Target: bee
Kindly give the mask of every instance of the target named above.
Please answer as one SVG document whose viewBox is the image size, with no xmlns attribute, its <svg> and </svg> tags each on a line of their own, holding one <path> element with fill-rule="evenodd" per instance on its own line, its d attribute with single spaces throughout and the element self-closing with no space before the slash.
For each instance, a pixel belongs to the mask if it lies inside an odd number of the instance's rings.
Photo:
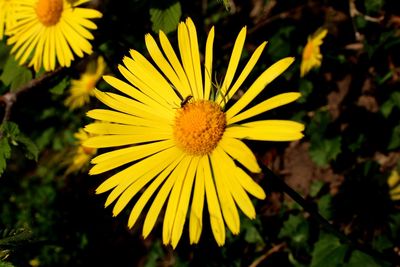
<svg viewBox="0 0 400 267">
<path fill-rule="evenodd" d="M 182 109 L 193 97 L 192 95 L 188 95 L 185 99 L 183 99 L 180 105 Z"/>
</svg>

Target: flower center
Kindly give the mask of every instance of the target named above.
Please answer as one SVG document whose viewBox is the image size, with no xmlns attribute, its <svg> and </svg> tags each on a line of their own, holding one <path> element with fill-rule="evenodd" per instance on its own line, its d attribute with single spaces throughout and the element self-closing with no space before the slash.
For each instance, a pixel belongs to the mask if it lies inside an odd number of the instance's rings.
<svg viewBox="0 0 400 267">
<path fill-rule="evenodd" d="M 201 100 L 186 104 L 178 110 L 175 118 L 174 131 L 174 136 L 177 146 L 189 154 L 198 156 L 207 154 L 213 151 L 222 137 L 226 126 L 226 117 L 219 105 L 213 102 L 205 100 Z"/>
<path fill-rule="evenodd" d="M 307 60 L 311 58 L 313 53 L 313 47 L 314 49 L 312 42 L 308 42 L 305 47 L 304 50 L 303 55 L 303 59 Z"/>
<path fill-rule="evenodd" d="M 36 6 L 36 13 L 40 22 L 44 25 L 47 26 L 52 26 L 58 23 L 59 19 L 60 20 L 63 9 L 63 0 L 38 0 Z"/>
<path fill-rule="evenodd" d="M 81 145 L 81 147 L 84 153 L 88 155 L 94 154 L 95 153 L 97 149 L 95 148 L 86 147 Z"/>
</svg>

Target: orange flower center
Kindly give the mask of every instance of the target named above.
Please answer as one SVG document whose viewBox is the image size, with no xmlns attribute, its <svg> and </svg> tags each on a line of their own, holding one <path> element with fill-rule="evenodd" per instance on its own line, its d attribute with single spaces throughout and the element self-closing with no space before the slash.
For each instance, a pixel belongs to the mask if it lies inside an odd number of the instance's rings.
<svg viewBox="0 0 400 267">
<path fill-rule="evenodd" d="M 61 17 L 63 9 L 63 0 L 38 0 L 36 6 L 36 13 L 40 22 L 47 27 L 52 26 L 58 23 Z"/>
<path fill-rule="evenodd" d="M 219 105 L 213 102 L 205 100 L 200 100 L 194 102 L 188 103 L 178 110 L 175 118 L 174 131 L 174 137 L 178 147 L 189 154 L 198 156 L 207 154 L 213 151 L 222 137 L 226 127 L 226 117 Z"/>
<path fill-rule="evenodd" d="M 305 47 L 303 53 L 303 59 L 306 60 L 310 59 L 312 57 L 313 53 L 314 47 L 312 42 L 308 42 Z"/>
<path fill-rule="evenodd" d="M 88 155 L 90 155 L 95 153 L 97 149 L 96 148 L 92 148 L 83 146 L 81 146 L 84 153 Z"/>
</svg>

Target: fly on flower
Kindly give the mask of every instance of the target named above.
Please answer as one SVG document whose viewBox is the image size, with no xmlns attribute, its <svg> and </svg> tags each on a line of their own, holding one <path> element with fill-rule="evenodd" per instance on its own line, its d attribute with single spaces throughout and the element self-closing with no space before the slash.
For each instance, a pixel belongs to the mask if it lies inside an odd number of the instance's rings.
<svg viewBox="0 0 400 267">
<path fill-rule="evenodd" d="M 224 245 L 226 234 L 225 225 L 234 234 L 238 234 L 240 229 L 239 208 L 248 218 L 255 219 L 256 211 L 248 194 L 263 200 L 266 196 L 264 191 L 246 172 L 259 173 L 261 170 L 253 153 L 242 140 L 277 141 L 290 141 L 302 138 L 303 124 L 288 120 L 247 120 L 255 116 L 294 101 L 301 95 L 297 92 L 282 93 L 251 107 L 247 105 L 258 96 L 263 89 L 292 64 L 293 58 L 281 59 L 263 72 L 251 85 L 241 98 L 225 110 L 225 106 L 242 85 L 256 64 L 267 42 L 264 42 L 256 49 L 243 69 L 237 71 L 246 36 L 246 26 L 241 30 L 235 42 L 224 80 L 220 88 L 227 88 L 222 94 L 214 95 L 210 76 L 205 73 L 212 73 L 214 28 L 209 31 L 205 47 L 205 63 L 201 64 L 196 28 L 190 17 L 178 26 L 179 57 L 175 52 L 164 32 L 159 32 L 159 44 L 149 33 L 145 37 L 146 46 L 153 63 L 133 49 L 118 68 L 126 81 L 110 76 L 104 76 L 104 80 L 121 93 L 95 91 L 96 97 L 111 109 L 93 109 L 86 114 L 97 121 L 86 126 L 84 130 L 95 135 L 84 142 L 86 147 L 111 149 L 91 160 L 94 166 L 89 173 L 93 175 L 102 173 L 121 167 L 121 169 L 102 183 L 96 190 L 98 194 L 110 191 L 105 206 L 115 203 L 113 211 L 115 217 L 135 198 L 127 225 L 133 227 L 142 213 L 147 209 L 143 227 L 143 236 L 147 237 L 153 228 L 161 211 L 165 205 L 163 224 L 163 243 L 176 247 L 182 235 L 187 214 L 190 243 L 198 243 L 201 236 L 204 210 L 207 209 L 213 234 L 218 245 Z M 182 108 L 175 108 L 182 96 L 193 96 Z"/>
</svg>

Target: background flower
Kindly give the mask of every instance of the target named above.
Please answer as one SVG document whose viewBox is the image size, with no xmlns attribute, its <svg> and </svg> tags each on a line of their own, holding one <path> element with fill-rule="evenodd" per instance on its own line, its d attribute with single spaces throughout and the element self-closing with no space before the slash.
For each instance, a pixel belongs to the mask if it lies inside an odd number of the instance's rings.
<svg viewBox="0 0 400 267">
<path fill-rule="evenodd" d="M 312 68 L 316 68 L 320 66 L 321 64 L 322 59 L 322 55 L 320 51 L 320 47 L 323 43 L 323 40 L 327 34 L 328 30 L 320 28 L 322 29 L 318 29 L 315 33 L 308 37 L 308 41 L 303 50 L 302 57 L 302 59 L 300 68 L 301 74 L 300 72 L 301 77 L 302 77 L 308 73 Z"/>
<path fill-rule="evenodd" d="M 74 54 L 81 58 L 85 54 L 92 54 L 92 46 L 89 41 L 95 37 L 88 30 L 93 30 L 98 27 L 89 19 L 99 18 L 103 15 L 98 11 L 93 9 L 78 7 L 89 0 L 74 1 L 62 0 L 12 0 L 16 5 L 14 17 L 17 22 L 9 31 L 11 37 L 7 40 L 7 44 L 13 45 L 11 52 L 15 54 L 16 59 L 22 64 L 29 61 L 29 66 L 34 66 L 36 73 L 43 66 L 46 71 L 50 71 L 55 69 L 57 64 L 64 67 L 69 67 L 74 59 Z"/>
<path fill-rule="evenodd" d="M 81 75 L 79 80 L 71 80 L 71 86 L 68 91 L 69 95 L 65 100 L 64 103 L 67 106 L 72 110 L 81 107 L 90 101 L 90 96 L 94 96 L 94 90 L 96 85 L 104 73 L 106 66 L 103 56 L 98 56 L 96 62 L 89 62 L 84 73 Z"/>
<path fill-rule="evenodd" d="M 7 30 L 11 28 L 15 23 L 16 22 L 15 18 L 14 9 L 14 0 L 0 0 L 0 40 L 2 40 L 5 33 L 6 34 L 7 34 Z"/>
</svg>

